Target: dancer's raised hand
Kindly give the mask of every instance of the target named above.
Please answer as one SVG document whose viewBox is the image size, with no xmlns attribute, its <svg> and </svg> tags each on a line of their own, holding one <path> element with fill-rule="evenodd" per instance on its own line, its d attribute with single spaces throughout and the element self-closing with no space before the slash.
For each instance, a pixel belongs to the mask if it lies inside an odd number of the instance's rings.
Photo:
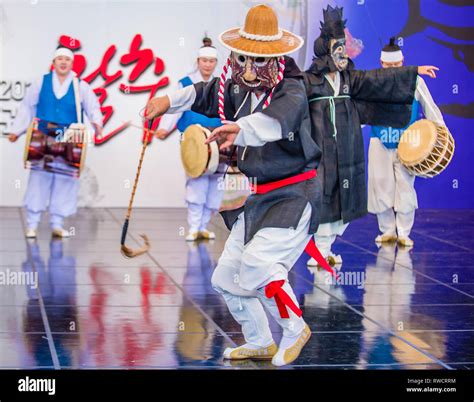
<svg viewBox="0 0 474 402">
<path fill-rule="evenodd" d="M 214 129 L 211 135 L 205 142 L 209 143 L 213 141 L 221 140 L 219 148 L 220 150 L 226 149 L 232 146 L 241 128 L 236 123 L 231 123 L 229 124 L 225 124 L 221 126 Z"/>
<path fill-rule="evenodd" d="M 146 108 L 145 119 L 151 119 L 159 117 L 165 114 L 169 110 L 170 106 L 170 102 L 169 97 L 165 95 L 166 96 L 157 97 L 150 99 L 147 104 Z"/>
<path fill-rule="evenodd" d="M 427 75 L 431 77 L 432 78 L 436 78 L 436 71 L 438 71 L 440 69 L 434 66 L 427 65 L 425 66 L 419 66 L 418 69 L 418 74 L 421 75 Z"/>
</svg>

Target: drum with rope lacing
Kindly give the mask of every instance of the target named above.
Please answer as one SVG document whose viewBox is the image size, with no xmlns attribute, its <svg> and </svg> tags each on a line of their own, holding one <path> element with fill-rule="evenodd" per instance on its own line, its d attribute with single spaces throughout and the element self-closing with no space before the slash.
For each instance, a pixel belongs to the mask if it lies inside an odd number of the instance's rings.
<svg viewBox="0 0 474 402">
<path fill-rule="evenodd" d="M 417 121 L 408 127 L 403 133 L 398 146 L 398 157 L 407 170 L 414 175 L 425 178 L 431 178 L 441 173 L 449 164 L 454 154 L 455 146 L 454 140 L 447 128 L 432 121 L 425 119 Z"/>
</svg>

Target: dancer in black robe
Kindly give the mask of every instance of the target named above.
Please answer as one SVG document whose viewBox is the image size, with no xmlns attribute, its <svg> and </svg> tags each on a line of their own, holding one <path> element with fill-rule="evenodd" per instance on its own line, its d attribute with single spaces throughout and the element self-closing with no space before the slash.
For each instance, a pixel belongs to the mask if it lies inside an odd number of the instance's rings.
<svg viewBox="0 0 474 402">
<path fill-rule="evenodd" d="M 436 66 L 413 66 L 365 71 L 354 69 L 354 65 L 346 53 L 345 22 L 342 18 L 342 8 L 329 6 L 323 12 L 324 22 L 321 22 L 321 33 L 314 43 L 315 57 L 311 66 L 305 73 L 305 82 L 310 110 L 313 137 L 322 151 L 322 157 L 318 170 L 318 177 L 322 184 L 322 202 L 320 216 L 320 224 L 315 235 L 315 242 L 322 254 L 332 265 L 342 263 L 342 258 L 331 253 L 331 246 L 337 235 L 342 235 L 349 222 L 367 214 L 367 190 L 366 186 L 364 148 L 361 128 L 361 124 L 381 125 L 399 128 L 407 126 L 411 116 L 411 110 L 416 88 L 418 73 L 435 77 Z M 310 259 L 307 265 L 318 265 L 314 259 Z"/>
<path fill-rule="evenodd" d="M 241 325 L 246 344 L 233 348 L 226 348 L 224 358 L 233 360 L 252 359 L 271 359 L 273 364 L 279 366 L 292 363 L 298 356 L 312 333 L 304 320 L 295 295 L 288 280 L 288 273 L 304 250 L 314 244 L 311 240 L 318 223 L 320 190 L 315 175 L 321 152 L 312 137 L 310 120 L 303 75 L 292 59 L 285 56 L 301 47 L 304 39 L 278 28 L 277 16 L 269 6 L 260 5 L 250 8 L 243 28 L 230 29 L 219 36 L 222 44 L 232 51 L 221 76 L 206 83 L 198 83 L 169 95 L 152 99 L 147 106 L 147 118 L 190 109 L 210 117 L 220 117 L 226 124 L 213 130 L 207 141 L 222 139 L 221 148 L 236 145 L 238 167 L 255 185 L 243 208 L 223 213 L 224 219 L 231 232 L 212 278 L 213 288 L 222 295 L 234 319 Z M 278 347 L 274 342 L 265 311 L 266 309 L 283 329 L 283 336 Z M 226 79 L 227 68 L 232 71 L 232 79 Z M 322 256 L 319 260 L 330 270 Z"/>
</svg>

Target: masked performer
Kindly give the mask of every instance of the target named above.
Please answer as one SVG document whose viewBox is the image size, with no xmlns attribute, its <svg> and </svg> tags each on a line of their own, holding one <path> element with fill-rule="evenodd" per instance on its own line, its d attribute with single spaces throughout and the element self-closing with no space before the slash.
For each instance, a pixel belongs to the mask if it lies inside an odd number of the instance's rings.
<svg viewBox="0 0 474 402">
<path fill-rule="evenodd" d="M 223 218 L 231 232 L 212 278 L 212 285 L 224 298 L 233 317 L 241 326 L 246 343 L 239 347 L 226 349 L 223 356 L 228 359 L 271 359 L 274 365 L 289 364 L 297 358 L 311 333 L 303 318 L 293 291 L 288 281 L 288 273 L 307 245 L 317 225 L 319 189 L 315 178 L 320 152 L 311 135 L 309 115 L 302 74 L 292 59 L 284 56 L 300 48 L 303 43 L 302 38 L 279 28 L 276 14 L 269 6 L 259 5 L 249 9 L 244 27 L 232 29 L 221 34 L 220 40 L 231 52 L 221 76 L 208 83 L 199 83 L 168 96 L 152 99 L 148 105 L 148 116 L 152 117 L 167 112 L 178 112 L 189 109 L 213 117 L 220 117 L 226 124 L 214 130 L 209 140 L 222 139 L 221 148 L 236 145 L 238 166 L 254 185 L 254 191 L 241 209 L 223 212 Z M 283 329 L 283 337 L 278 348 L 274 342 L 264 308 L 268 311 Z M 232 70 L 232 79 L 226 80 L 228 67 Z"/>
<path fill-rule="evenodd" d="M 72 70 L 74 56 L 70 50 L 64 47 L 58 47 L 53 58 L 53 70 L 32 84 L 28 89 L 22 102 L 19 107 L 18 114 L 9 129 L 9 140 L 14 143 L 20 135 L 24 134 L 35 116 L 43 122 L 54 122 L 60 127 L 66 128 L 77 122 L 75 92 L 73 81 L 75 74 Z M 53 236 L 58 237 L 69 237 L 69 232 L 63 228 L 64 218 L 76 213 L 79 184 L 79 180 L 71 176 L 40 170 L 31 170 L 24 201 L 27 212 L 27 225 L 26 238 L 35 238 L 42 213 L 49 205 L 50 220 Z M 78 88 L 81 111 L 85 113 L 99 135 L 102 129 L 102 115 L 97 97 L 85 81 L 79 79 Z M 58 162 L 63 168 L 68 169 L 65 164 Z"/>
<path fill-rule="evenodd" d="M 210 175 L 203 175 L 196 178 L 186 177 L 186 199 L 188 211 L 188 219 L 189 231 L 185 241 L 194 241 L 200 239 L 214 239 L 216 234 L 206 229 L 211 218 L 219 209 L 224 193 L 223 189 L 219 188 L 219 183 L 225 166 L 218 166 L 218 173 Z M 221 125 L 220 118 L 210 118 L 190 110 L 181 113 L 167 114 L 162 117 L 156 136 L 161 139 L 166 139 L 174 130 L 176 126 L 182 134 L 189 125 L 198 124 L 207 128 L 214 128 Z M 207 82 L 211 80 L 217 63 L 217 50 L 212 45 L 211 39 L 206 37 L 202 40 L 204 45 L 198 50 L 197 65 L 197 70 L 179 81 L 180 88 L 184 88 L 200 82 Z"/>
<path fill-rule="evenodd" d="M 331 247 L 337 235 L 342 235 L 350 221 L 367 214 L 367 193 L 365 181 L 365 168 L 364 151 L 361 124 L 388 125 L 395 127 L 405 127 L 409 121 L 417 82 L 418 74 L 434 75 L 436 68 L 431 66 L 378 69 L 369 71 L 355 70 L 353 63 L 346 54 L 345 22 L 342 18 L 342 8 L 329 6 L 323 12 L 324 20 L 321 24 L 321 33 L 314 43 L 315 57 L 311 66 L 305 73 L 305 80 L 310 110 L 313 134 L 322 152 L 321 164 L 318 169 L 318 176 L 322 184 L 322 200 L 320 224 L 315 235 L 315 241 L 322 254 L 332 264 L 342 263 L 342 258 L 331 253 Z M 316 261 L 310 259 L 308 265 L 317 265 Z"/>
<path fill-rule="evenodd" d="M 377 214 L 378 225 L 381 232 L 374 240 L 378 243 L 397 241 L 401 246 L 413 247 L 413 242 L 409 235 L 415 219 L 415 210 L 418 206 L 416 192 L 414 187 L 415 177 L 400 162 L 397 153 L 398 144 L 405 127 L 401 129 L 391 127 L 373 126 L 371 130 L 371 138 L 369 147 L 368 164 L 368 211 Z M 439 109 L 434 102 L 424 80 L 419 76 L 417 83 L 415 97 L 412 107 L 412 113 L 408 126 L 418 120 L 420 108 L 426 118 L 439 124 L 445 126 L 443 117 Z M 395 44 L 395 38 L 392 38 L 389 44 L 382 49 L 380 62 L 383 68 L 397 68 L 402 66 L 404 61 L 403 54 L 399 46 Z"/>
</svg>

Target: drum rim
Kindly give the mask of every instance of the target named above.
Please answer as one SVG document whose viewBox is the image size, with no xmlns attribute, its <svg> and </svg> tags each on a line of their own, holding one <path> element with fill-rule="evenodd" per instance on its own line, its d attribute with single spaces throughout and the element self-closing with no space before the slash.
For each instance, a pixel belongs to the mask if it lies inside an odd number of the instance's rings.
<svg viewBox="0 0 474 402">
<path fill-rule="evenodd" d="M 24 152 L 23 156 L 24 166 L 26 169 L 27 167 L 27 162 L 31 161 L 28 161 L 29 149 L 29 145 L 30 145 L 33 132 L 37 129 L 38 123 L 37 125 L 37 120 L 35 117 L 30 124 L 27 129 L 26 136 Z"/>
<path fill-rule="evenodd" d="M 81 150 L 82 148 L 80 164 L 78 171 L 77 177 L 81 177 L 80 176 L 83 170 L 85 163 L 85 159 L 87 151 L 88 145 L 88 134 L 87 130 L 84 130 L 82 140 L 83 138 Z"/>
<path fill-rule="evenodd" d="M 208 175 L 216 173 L 219 163 L 219 148 L 217 143 L 218 142 L 214 141 L 208 144 L 207 143 L 208 149 L 208 159 L 205 170 L 201 175 Z M 202 129 L 205 135 L 205 138 L 208 139 L 212 135 L 211 131 L 207 128 L 199 125 Z"/>
</svg>

